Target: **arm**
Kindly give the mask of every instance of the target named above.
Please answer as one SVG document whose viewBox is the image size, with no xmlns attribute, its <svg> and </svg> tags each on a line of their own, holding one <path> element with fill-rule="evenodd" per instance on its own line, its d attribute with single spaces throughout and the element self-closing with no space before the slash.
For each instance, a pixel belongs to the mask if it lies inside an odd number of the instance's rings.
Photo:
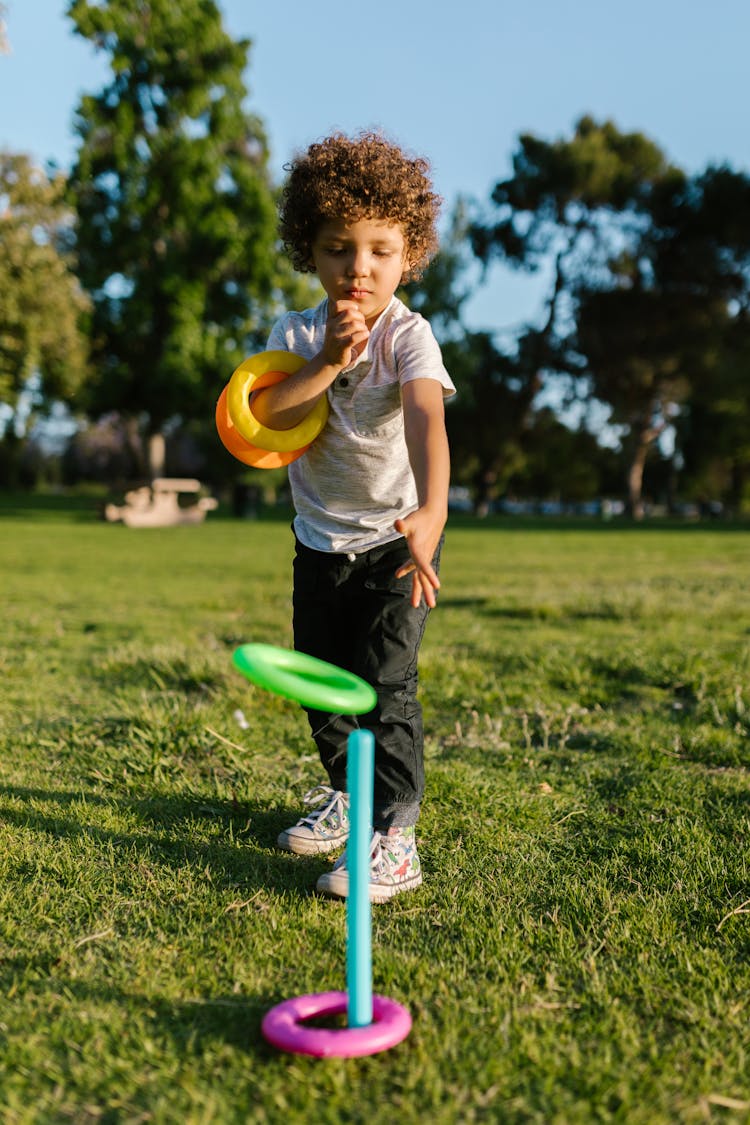
<svg viewBox="0 0 750 1125">
<path fill-rule="evenodd" d="M 447 519 L 447 502 L 450 472 L 449 451 L 444 419 L 443 393 L 441 383 L 431 379 L 418 379 L 403 384 L 402 395 L 407 449 L 417 488 L 419 508 L 408 516 L 395 521 L 394 528 L 405 536 L 412 561 L 405 564 L 396 572 L 397 578 L 412 573 L 412 606 L 418 607 L 423 596 L 428 606 L 432 608 L 436 605 L 435 592 L 441 585 L 431 564 Z"/>
<path fill-rule="evenodd" d="M 278 384 L 261 390 L 251 396 L 252 412 L 261 424 L 273 429 L 283 430 L 293 428 L 309 413 L 343 368 L 351 362 L 355 348 L 370 336 L 363 315 L 353 301 L 331 302 L 323 345 L 320 352 L 304 367 Z"/>
</svg>

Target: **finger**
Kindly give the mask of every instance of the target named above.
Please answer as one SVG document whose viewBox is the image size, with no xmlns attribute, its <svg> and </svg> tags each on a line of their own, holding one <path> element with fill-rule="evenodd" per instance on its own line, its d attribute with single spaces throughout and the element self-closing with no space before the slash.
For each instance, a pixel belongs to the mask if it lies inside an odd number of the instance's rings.
<svg viewBox="0 0 750 1125">
<path fill-rule="evenodd" d="M 428 607 L 432 609 L 436 607 L 436 600 L 435 591 L 432 585 L 423 574 L 416 572 L 413 579 L 412 588 L 412 607 L 418 608 L 423 597 Z"/>
<path fill-rule="evenodd" d="M 412 560 L 410 569 L 416 569 L 431 586 L 436 589 L 440 589 L 440 581 L 438 576 L 429 561 L 416 557 L 412 553 Z"/>
<path fill-rule="evenodd" d="M 360 327 L 347 323 L 334 331 L 334 339 L 343 346 L 352 346 L 361 343 L 369 338 L 369 331 L 364 327 Z"/>
<path fill-rule="evenodd" d="M 358 312 L 360 311 L 358 305 L 352 300 L 340 300 L 332 302 L 329 308 L 329 315 L 334 317 L 342 313 L 349 311 Z"/>
<path fill-rule="evenodd" d="M 421 573 L 426 579 L 433 589 L 440 589 L 440 581 L 438 575 L 429 563 L 419 567 Z"/>
<path fill-rule="evenodd" d="M 361 310 L 355 307 L 347 307 L 342 309 L 334 315 L 333 319 L 335 323 L 353 325 L 358 325 L 364 328 L 366 323 L 364 315 Z"/>
<path fill-rule="evenodd" d="M 437 603 L 434 583 L 430 581 L 426 575 L 421 572 L 416 568 L 413 568 L 410 603 L 414 608 L 418 608 L 423 597 L 426 603 L 429 608 L 435 608 Z"/>
<path fill-rule="evenodd" d="M 411 559 L 403 563 L 395 573 L 395 577 L 400 578 L 406 576 L 414 571 L 418 571 L 425 576 L 431 586 L 436 589 L 440 589 L 440 581 L 438 576 L 431 564 L 412 557 Z"/>
</svg>

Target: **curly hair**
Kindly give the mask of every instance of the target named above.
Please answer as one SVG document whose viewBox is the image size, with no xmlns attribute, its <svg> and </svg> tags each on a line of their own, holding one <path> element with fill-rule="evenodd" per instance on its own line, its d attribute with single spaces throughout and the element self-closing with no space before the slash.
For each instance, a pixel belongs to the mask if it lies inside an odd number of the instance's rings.
<svg viewBox="0 0 750 1125">
<path fill-rule="evenodd" d="M 411 158 L 399 147 L 377 132 L 362 132 L 355 139 L 336 133 L 311 146 L 284 168 L 289 174 L 282 192 L 279 229 L 283 243 L 295 269 L 301 272 L 314 272 L 312 247 L 321 225 L 330 220 L 357 221 L 364 218 L 381 220 L 400 225 L 404 236 L 409 267 L 403 280 L 410 280 L 419 276 L 438 246 L 436 222 L 442 200 L 432 189 L 429 163 L 421 158 Z"/>
</svg>

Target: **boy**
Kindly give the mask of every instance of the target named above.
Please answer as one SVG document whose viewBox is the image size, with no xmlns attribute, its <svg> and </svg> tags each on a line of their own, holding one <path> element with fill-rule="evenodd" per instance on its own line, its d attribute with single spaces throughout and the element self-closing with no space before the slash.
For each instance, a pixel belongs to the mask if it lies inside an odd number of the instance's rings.
<svg viewBox="0 0 750 1125">
<path fill-rule="evenodd" d="M 417 657 L 429 609 L 435 607 L 440 547 L 446 517 L 450 465 L 442 400 L 455 392 L 429 325 L 393 295 L 403 280 L 417 276 L 437 247 L 436 222 L 440 200 L 431 188 L 426 161 L 410 158 L 377 133 L 350 138 L 336 134 L 311 147 L 291 163 L 281 205 L 281 234 L 296 269 L 316 273 L 327 296 L 315 309 L 285 314 L 272 330 L 266 347 L 295 352 L 310 361 L 299 372 L 253 396 L 253 413 L 262 424 L 281 429 L 295 426 L 325 393 L 330 414 L 323 432 L 304 455 L 288 467 L 295 511 L 294 648 L 346 668 L 372 684 L 378 695 L 377 708 L 360 722 L 375 735 L 374 834 L 372 846 L 370 900 L 379 903 L 422 882 L 415 832 L 424 786 L 421 709 L 417 700 Z M 346 742 L 356 719 L 312 710 L 307 715 L 329 782 L 304 797 L 313 810 L 278 838 L 279 847 L 301 854 L 320 854 L 344 846 L 347 837 Z M 316 883 L 322 893 L 345 898 L 349 891 L 346 853 Z"/>
</svg>

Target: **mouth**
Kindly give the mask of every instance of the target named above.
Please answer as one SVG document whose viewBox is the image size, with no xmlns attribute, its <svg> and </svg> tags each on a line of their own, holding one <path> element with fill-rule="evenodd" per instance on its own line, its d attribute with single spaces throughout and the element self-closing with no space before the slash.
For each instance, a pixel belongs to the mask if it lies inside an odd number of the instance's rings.
<svg viewBox="0 0 750 1125">
<path fill-rule="evenodd" d="M 345 291 L 348 298 L 356 300 L 363 299 L 371 295 L 369 290 L 358 288 L 350 288 Z"/>
</svg>

